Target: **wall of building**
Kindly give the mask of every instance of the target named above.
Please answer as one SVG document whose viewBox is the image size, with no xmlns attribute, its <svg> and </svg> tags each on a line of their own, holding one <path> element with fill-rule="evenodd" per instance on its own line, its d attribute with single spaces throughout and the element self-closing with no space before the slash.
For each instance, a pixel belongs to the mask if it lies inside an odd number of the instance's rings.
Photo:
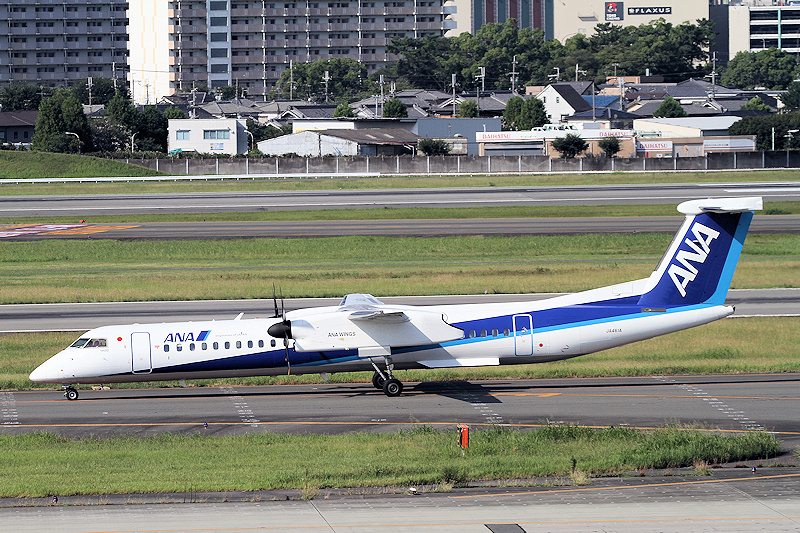
<svg viewBox="0 0 800 533">
<path fill-rule="evenodd" d="M 245 120 L 239 119 L 170 119 L 168 129 L 168 151 L 175 151 L 233 155 L 246 153 L 250 145 L 250 137 L 247 132 Z"/>
<path fill-rule="evenodd" d="M 125 80 L 127 68 L 127 0 L 64 0 L 58 1 L 34 0 L 26 2 L 4 0 L 0 2 L 0 33 L 3 37 L 0 41 L 0 84 L 19 82 L 57 86 L 69 86 L 82 79 L 95 76 Z"/>
<path fill-rule="evenodd" d="M 159 13 L 158 18 L 167 17 L 169 59 L 166 70 L 170 73 L 170 91 L 189 91 L 193 84 L 207 84 L 212 88 L 230 85 L 245 87 L 250 97 L 264 96 L 272 88 L 289 64 L 334 58 L 349 58 L 363 63 L 370 73 L 397 59 L 386 51 L 386 44 L 394 37 L 423 37 L 429 35 L 442 35 L 448 25 L 441 0 L 339 0 L 335 2 L 306 0 L 302 1 L 253 1 L 243 4 L 210 0 L 160 0 L 167 7 L 166 14 Z M 146 38 L 146 34 L 131 34 L 131 48 L 153 48 L 161 45 Z M 131 0 L 154 5 L 158 0 Z M 144 58 L 151 52 L 143 51 Z"/>
<path fill-rule="evenodd" d="M 598 24 L 606 23 L 625 26 L 638 26 L 660 18 L 675 25 L 685 22 L 693 23 L 698 19 L 709 18 L 709 2 L 689 0 L 632 0 L 616 2 L 601 0 L 549 0 L 548 9 L 552 6 L 552 29 L 546 29 L 546 37 L 556 39 L 562 42 L 569 37 L 576 34 L 591 35 Z"/>
<path fill-rule="evenodd" d="M 741 51 L 757 51 L 772 48 L 778 48 L 793 53 L 800 53 L 800 6 L 739 6 L 730 6 L 728 21 L 729 25 L 728 42 L 729 54 L 731 58 Z"/>
<path fill-rule="evenodd" d="M 172 94 L 170 87 L 170 57 L 172 53 L 171 46 L 172 42 L 169 38 L 167 3 L 163 0 L 130 0 L 129 11 L 130 16 L 129 33 L 131 43 L 148 43 L 148 46 L 131 45 L 129 60 L 129 87 L 134 103 L 144 105 L 154 105 L 161 96 Z"/>
</svg>

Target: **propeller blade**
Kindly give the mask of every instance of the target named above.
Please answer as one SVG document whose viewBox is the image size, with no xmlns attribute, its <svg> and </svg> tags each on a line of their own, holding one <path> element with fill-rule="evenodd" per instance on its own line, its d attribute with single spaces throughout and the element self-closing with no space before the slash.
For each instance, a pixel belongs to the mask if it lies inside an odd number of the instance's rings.
<svg viewBox="0 0 800 533">
<path fill-rule="evenodd" d="M 273 281 L 273 297 L 274 309 L 274 313 L 273 317 L 279 317 L 277 299 L 275 283 Z"/>
<path fill-rule="evenodd" d="M 289 356 L 289 344 L 288 329 L 287 332 L 284 338 L 285 355 L 285 359 L 287 363 L 287 375 L 291 375 L 291 366 Z"/>
</svg>

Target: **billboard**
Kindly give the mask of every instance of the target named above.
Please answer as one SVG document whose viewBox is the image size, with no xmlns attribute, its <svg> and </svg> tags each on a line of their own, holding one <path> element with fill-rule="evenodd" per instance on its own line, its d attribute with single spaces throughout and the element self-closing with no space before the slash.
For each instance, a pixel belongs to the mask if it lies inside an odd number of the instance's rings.
<svg viewBox="0 0 800 533">
<path fill-rule="evenodd" d="M 605 2 L 605 21 L 622 21 L 624 18 L 623 2 Z"/>
</svg>

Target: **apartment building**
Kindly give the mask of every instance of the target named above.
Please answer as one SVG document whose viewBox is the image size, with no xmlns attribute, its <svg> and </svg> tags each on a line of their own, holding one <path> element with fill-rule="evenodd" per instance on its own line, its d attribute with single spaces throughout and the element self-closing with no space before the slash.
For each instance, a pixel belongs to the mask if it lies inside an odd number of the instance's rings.
<svg viewBox="0 0 800 533">
<path fill-rule="evenodd" d="M 741 51 L 748 51 L 755 52 L 770 48 L 776 48 L 793 53 L 800 53 L 800 5 L 777 5 L 773 6 L 751 5 L 738 5 L 729 7 L 728 16 L 728 42 L 730 59 Z"/>
<path fill-rule="evenodd" d="M 122 83 L 127 77 L 128 38 L 127 29 L 127 0 L 35 0 L 28 2 L 0 0 L 0 86 L 14 81 L 45 85 L 66 86 L 84 78 L 95 76 L 119 79 Z"/>
<path fill-rule="evenodd" d="M 130 0 L 130 77 L 135 101 L 144 102 L 177 91 L 189 91 L 194 86 L 206 84 L 211 88 L 230 85 L 245 87 L 249 96 L 257 98 L 269 92 L 289 64 L 332 58 L 350 58 L 364 64 L 368 70 L 376 70 L 397 58 L 386 52 L 386 45 L 395 37 L 442 36 L 448 24 L 441 0 L 302 0 L 172 0 Z"/>
</svg>

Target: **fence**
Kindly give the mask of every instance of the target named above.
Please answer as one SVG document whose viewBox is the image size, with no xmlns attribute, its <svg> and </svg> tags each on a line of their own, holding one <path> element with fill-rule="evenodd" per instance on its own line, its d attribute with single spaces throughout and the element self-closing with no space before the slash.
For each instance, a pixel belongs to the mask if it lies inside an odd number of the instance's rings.
<svg viewBox="0 0 800 533">
<path fill-rule="evenodd" d="M 592 171 L 621 172 L 678 171 L 703 170 L 788 168 L 800 168 L 800 151 L 781 151 L 777 152 L 745 152 L 711 153 L 701 157 L 673 158 L 597 158 L 551 159 L 545 156 L 408 156 L 370 157 L 365 156 L 345 157 L 276 158 L 158 159 L 147 160 L 127 159 L 123 162 L 140 165 L 170 175 L 277 176 L 395 175 L 432 174 L 483 174 L 588 172 Z"/>
</svg>

